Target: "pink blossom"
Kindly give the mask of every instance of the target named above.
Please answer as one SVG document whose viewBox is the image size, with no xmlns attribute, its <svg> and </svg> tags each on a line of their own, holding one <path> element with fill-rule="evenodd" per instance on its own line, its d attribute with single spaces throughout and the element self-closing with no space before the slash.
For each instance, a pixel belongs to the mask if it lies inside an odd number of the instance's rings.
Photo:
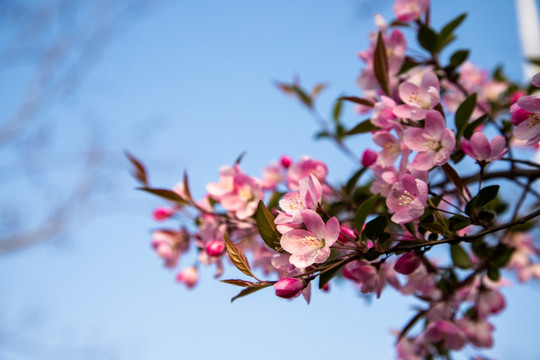
<svg viewBox="0 0 540 360">
<path fill-rule="evenodd" d="M 409 118 L 415 120 L 420 120 L 425 118 L 428 110 L 433 109 L 440 101 L 440 90 L 439 81 L 435 73 L 428 71 L 423 76 L 419 86 L 410 81 L 406 81 L 399 86 L 399 95 L 401 99 L 405 104 L 395 107 L 393 111 L 395 115 L 401 118 Z"/>
<path fill-rule="evenodd" d="M 377 158 L 376 164 L 386 167 L 392 166 L 401 154 L 401 141 L 389 132 L 385 130 L 381 130 L 373 134 L 372 138 L 374 142 L 382 148 Z"/>
<path fill-rule="evenodd" d="M 540 73 L 538 73 L 534 75 L 531 82 L 532 82 L 533 85 L 537 87 L 540 87 Z"/>
<path fill-rule="evenodd" d="M 476 311 L 479 318 L 485 318 L 489 315 L 498 313 L 504 309 L 506 305 L 505 299 L 499 291 L 490 289 L 481 289 L 478 295 L 477 300 L 475 306 Z"/>
<path fill-rule="evenodd" d="M 352 262 L 346 265 L 343 270 L 343 275 L 347 278 L 359 283 L 361 291 L 365 294 L 375 292 L 378 298 L 379 298 L 386 284 L 385 273 L 382 269 L 378 269 L 368 262 L 364 260 Z"/>
<path fill-rule="evenodd" d="M 299 192 L 290 192 L 284 195 L 284 196 L 279 202 L 280 208 L 284 211 L 275 218 L 275 224 L 278 225 L 278 231 L 284 233 L 291 230 L 289 227 L 283 228 L 282 225 L 290 225 L 292 226 L 301 224 L 303 221 L 301 215 L 302 210 L 307 209 L 316 210 L 322 199 L 322 187 L 318 179 L 312 174 L 309 175 L 301 180 L 299 186 Z"/>
<path fill-rule="evenodd" d="M 423 214 L 427 200 L 428 194 L 428 189 L 427 184 L 423 181 L 415 178 L 411 175 L 405 175 L 401 180 L 393 185 L 392 189 L 387 198 L 386 203 L 391 212 L 396 212 L 392 217 L 392 221 L 398 224 L 403 224 L 418 218 Z"/>
<path fill-rule="evenodd" d="M 322 183 L 324 183 L 328 172 L 327 166 L 323 162 L 316 160 L 312 159 L 307 156 L 302 156 L 298 162 L 294 163 L 288 168 L 287 177 L 287 186 L 292 190 L 299 190 L 300 180 L 312 174 Z"/>
<path fill-rule="evenodd" d="M 429 0 L 396 0 L 393 6 L 393 9 L 396 15 L 397 20 L 405 22 L 417 19 L 426 11 L 429 5 Z"/>
<path fill-rule="evenodd" d="M 372 165 L 376 162 L 378 155 L 378 153 L 370 149 L 366 149 L 363 154 L 362 157 L 361 162 L 363 167 L 368 167 Z"/>
<path fill-rule="evenodd" d="M 220 181 L 216 183 L 211 183 L 207 185 L 207 190 L 214 199 L 220 201 L 221 205 L 228 211 L 232 212 L 239 219 L 245 219 L 253 215 L 257 207 L 258 201 L 263 199 L 264 194 L 257 180 L 243 173 L 237 164 L 233 167 L 224 167 L 220 169 Z"/>
<path fill-rule="evenodd" d="M 396 116 L 393 112 L 393 110 L 397 105 L 395 101 L 392 98 L 382 95 L 381 100 L 375 103 L 374 108 L 374 113 L 371 118 L 371 121 L 374 125 L 384 129 L 389 129 L 395 127 L 401 127 L 398 121 Z"/>
<path fill-rule="evenodd" d="M 198 272 L 196 267 L 192 266 L 184 269 L 178 274 L 176 278 L 177 282 L 185 284 L 187 288 L 191 289 L 192 288 L 197 284 L 198 280 Z"/>
<path fill-rule="evenodd" d="M 295 278 L 285 278 L 278 281 L 273 285 L 275 290 L 275 294 L 280 297 L 285 298 L 290 298 L 298 296 L 306 286 L 305 282 L 301 279 Z"/>
<path fill-rule="evenodd" d="M 445 121 L 441 114 L 437 111 L 428 111 L 426 116 L 424 129 L 416 128 L 410 128 L 405 131 L 403 140 L 406 146 L 412 150 L 418 152 L 412 163 L 415 169 L 422 170 L 428 170 L 435 166 L 443 165 L 449 160 L 450 152 L 454 149 L 456 142 L 454 132 L 446 128 Z"/>
<path fill-rule="evenodd" d="M 338 239 L 340 227 L 336 217 L 332 218 L 325 224 L 321 217 L 313 210 L 302 210 L 301 215 L 307 230 L 298 229 L 292 230 L 284 234 L 281 238 L 281 247 L 292 255 L 288 261 L 298 268 L 304 268 L 314 263 L 320 263 L 326 261 L 330 253 L 330 248 Z"/>
<path fill-rule="evenodd" d="M 394 166 L 386 167 L 376 165 L 371 167 L 372 172 L 375 176 L 375 180 L 369 190 L 374 194 L 380 194 L 384 197 L 387 197 L 392 188 L 393 184 L 399 181 L 398 173 Z"/>
<path fill-rule="evenodd" d="M 261 181 L 261 185 L 263 189 L 268 190 L 274 190 L 284 179 L 284 175 L 282 171 L 282 166 L 278 163 L 273 163 L 263 169 L 263 175 Z"/>
<path fill-rule="evenodd" d="M 427 340 L 433 343 L 437 343 L 443 341 L 445 346 L 452 350 L 459 350 L 466 344 L 467 338 L 464 332 L 457 326 L 453 323 L 449 321 L 440 320 L 435 322 L 430 323 L 425 331 L 425 336 Z"/>
<path fill-rule="evenodd" d="M 167 230 L 158 230 L 153 232 L 151 244 L 158 256 L 162 258 L 166 267 L 171 268 L 175 267 L 177 265 L 180 253 L 187 250 L 189 243 L 189 235 L 186 230 L 177 231 Z"/>
<path fill-rule="evenodd" d="M 484 133 L 480 132 L 475 132 L 470 139 L 470 143 L 465 139 L 462 140 L 462 149 L 466 154 L 480 162 L 485 162 L 485 163 L 501 159 L 506 154 L 508 150 L 506 147 L 506 142 L 504 137 L 500 135 L 495 136 L 490 143 Z"/>
<path fill-rule="evenodd" d="M 493 346 L 493 340 L 492 333 L 495 327 L 490 323 L 483 319 L 472 320 L 472 319 L 465 318 L 456 321 L 456 325 L 465 333 L 468 339 L 471 343 L 477 347 L 484 348 L 489 348 Z"/>
<path fill-rule="evenodd" d="M 526 146 L 534 145 L 540 141 L 540 97 L 536 96 L 522 96 L 517 103 L 518 109 L 514 105 L 512 109 L 512 121 L 517 125 L 514 131 L 514 135 L 517 139 L 526 141 Z"/>
</svg>

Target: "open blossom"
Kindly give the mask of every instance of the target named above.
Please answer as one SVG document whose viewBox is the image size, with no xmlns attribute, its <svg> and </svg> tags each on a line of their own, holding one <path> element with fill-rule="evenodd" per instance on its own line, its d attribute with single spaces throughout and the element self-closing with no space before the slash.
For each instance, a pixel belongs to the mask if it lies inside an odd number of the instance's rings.
<svg viewBox="0 0 540 360">
<path fill-rule="evenodd" d="M 453 323 L 449 321 L 440 320 L 430 323 L 425 331 L 425 338 L 432 343 L 437 343 L 443 341 L 444 346 L 450 349 L 455 350 L 460 350 L 465 344 L 467 340 L 466 334 L 457 326 Z"/>
<path fill-rule="evenodd" d="M 399 95 L 401 99 L 405 104 L 395 107 L 393 111 L 395 115 L 401 118 L 409 118 L 415 120 L 419 120 L 424 119 L 428 111 L 436 106 L 440 101 L 440 90 L 439 81 L 435 73 L 428 71 L 423 76 L 420 85 L 418 85 L 410 81 L 403 82 L 399 87 Z"/>
<path fill-rule="evenodd" d="M 424 213 L 428 195 L 428 188 L 426 183 L 420 179 L 416 179 L 411 175 L 405 175 L 401 180 L 401 181 L 394 184 L 387 198 L 386 203 L 391 212 L 396 212 L 392 217 L 392 221 L 398 224 L 406 223 L 418 218 Z"/>
<path fill-rule="evenodd" d="M 220 168 L 220 181 L 216 183 L 211 183 L 207 185 L 207 191 L 215 200 L 220 201 L 221 205 L 228 211 L 235 213 L 236 217 L 240 219 L 245 219 L 254 214 L 259 200 L 263 200 L 264 194 L 257 180 L 243 173 L 237 164 L 233 167 L 228 166 Z"/>
<path fill-rule="evenodd" d="M 361 292 L 365 294 L 370 293 L 376 293 L 378 299 L 386 285 L 385 270 L 381 267 L 378 269 L 368 262 L 364 260 L 349 263 L 343 268 L 343 273 L 345 277 L 359 283 Z"/>
<path fill-rule="evenodd" d="M 472 136 L 469 143 L 465 138 L 462 142 L 462 148 L 465 153 L 471 157 L 481 162 L 489 162 L 501 159 L 506 154 L 508 150 L 506 147 L 506 142 L 504 137 L 500 135 L 495 136 L 490 143 L 484 133 L 480 132 L 475 132 Z"/>
<path fill-rule="evenodd" d="M 312 174 L 322 183 L 324 183 L 328 172 L 327 166 L 321 161 L 312 159 L 307 156 L 302 156 L 298 162 L 294 163 L 288 168 L 287 177 L 287 186 L 292 190 L 299 190 L 300 180 Z"/>
<path fill-rule="evenodd" d="M 393 9 L 396 15 L 397 20 L 406 22 L 417 19 L 426 11 L 429 5 L 429 0 L 396 0 L 393 6 Z"/>
<path fill-rule="evenodd" d="M 522 96 L 518 101 L 518 102 L 511 107 L 512 120 L 516 127 L 514 130 L 514 135 L 517 139 L 526 141 L 526 146 L 534 145 L 540 141 L 540 97 L 536 96 Z"/>
<path fill-rule="evenodd" d="M 456 321 L 457 326 L 466 334 L 467 338 L 474 346 L 482 348 L 489 348 L 493 346 L 493 340 L 492 333 L 495 327 L 484 319 L 471 320 L 473 319 L 464 318 Z"/>
<path fill-rule="evenodd" d="M 298 225 L 303 222 L 301 214 L 301 211 L 307 209 L 316 210 L 322 199 L 322 186 L 316 176 L 312 174 L 300 180 L 299 192 L 290 192 L 284 195 L 284 196 L 279 202 L 280 207 L 283 211 L 275 218 L 275 224 L 278 225 L 278 231 L 284 233 L 292 229 L 290 226 Z"/>
<path fill-rule="evenodd" d="M 415 169 L 420 170 L 430 170 L 432 167 L 445 164 L 448 160 L 450 156 L 450 152 L 454 149 L 456 142 L 454 132 L 446 128 L 445 121 L 441 114 L 437 111 L 429 111 L 426 115 L 424 129 L 416 128 L 410 128 L 405 131 L 403 140 L 406 146 L 412 150 L 418 152 L 412 163 Z"/>
<path fill-rule="evenodd" d="M 158 230 L 153 232 L 151 244 L 158 255 L 160 257 L 164 260 L 164 265 L 169 268 L 173 268 L 177 265 L 180 253 L 188 249 L 189 241 L 189 235 L 185 229 L 179 231 L 167 230 Z"/>
<path fill-rule="evenodd" d="M 381 166 L 386 167 L 392 166 L 397 159 L 401 154 L 401 141 L 396 137 L 389 132 L 385 130 L 381 130 L 373 134 L 372 138 L 374 142 L 378 145 L 382 147 L 382 149 L 377 157 L 376 164 Z"/>
<path fill-rule="evenodd" d="M 326 261 L 330 253 L 330 247 L 338 240 L 340 227 L 337 218 L 333 217 L 325 224 L 321 217 L 313 210 L 304 210 L 300 212 L 307 230 L 297 229 L 292 230 L 286 233 L 282 236 L 280 241 L 283 249 L 293 255 L 289 259 L 291 264 L 299 268 L 304 268 L 314 263 L 320 263 Z"/>
</svg>

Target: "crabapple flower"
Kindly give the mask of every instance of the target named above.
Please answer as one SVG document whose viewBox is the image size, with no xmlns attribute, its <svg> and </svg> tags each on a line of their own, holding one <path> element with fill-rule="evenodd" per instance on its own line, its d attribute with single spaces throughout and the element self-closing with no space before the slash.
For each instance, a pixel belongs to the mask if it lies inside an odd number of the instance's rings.
<svg viewBox="0 0 540 360">
<path fill-rule="evenodd" d="M 506 305 L 505 299 L 499 291 L 490 289 L 481 289 L 478 296 L 475 306 L 476 311 L 479 318 L 485 318 L 489 315 L 498 313 L 504 309 Z"/>
<path fill-rule="evenodd" d="M 304 268 L 314 263 L 320 263 L 326 261 L 330 254 L 330 248 L 337 240 L 339 236 L 340 228 L 337 218 L 333 217 L 325 224 L 321 217 L 314 211 L 309 209 L 300 211 L 302 218 L 307 230 L 297 229 L 292 230 L 284 234 L 281 238 L 280 242 L 283 249 L 291 254 L 289 260 L 291 264 L 298 268 Z"/>
<path fill-rule="evenodd" d="M 403 82 L 399 87 L 399 95 L 401 99 L 405 104 L 395 107 L 393 111 L 395 115 L 401 118 L 407 118 L 415 120 L 419 120 L 424 119 L 428 111 L 436 106 L 440 101 L 440 90 L 439 81 L 435 73 L 428 71 L 423 76 L 420 85 L 418 85 L 410 81 Z"/>
<path fill-rule="evenodd" d="M 299 161 L 289 166 L 287 176 L 287 186 L 292 190 L 299 190 L 300 180 L 312 174 L 322 183 L 324 183 L 328 172 L 327 166 L 323 162 L 316 160 L 312 159 L 307 156 L 302 156 Z"/>
<path fill-rule="evenodd" d="M 506 147 L 506 142 L 504 137 L 500 135 L 495 136 L 490 143 L 484 133 L 480 132 L 475 132 L 472 136 L 469 143 L 466 139 L 462 139 L 462 148 L 465 153 L 466 154 L 480 162 L 484 162 L 485 163 L 501 159 L 506 154 L 508 150 Z"/>
<path fill-rule="evenodd" d="M 455 350 L 460 350 L 465 344 L 467 340 L 466 334 L 456 325 L 449 321 L 439 320 L 441 321 L 431 322 L 425 331 L 425 335 L 426 339 L 432 343 L 437 343 L 444 340 L 444 345 L 450 349 Z"/>
<path fill-rule="evenodd" d="M 475 346 L 481 348 L 489 348 L 493 346 L 493 340 L 492 333 L 495 327 L 490 323 L 483 319 L 472 320 L 467 318 L 465 318 L 456 321 L 457 326 L 465 333 L 469 341 Z"/>
<path fill-rule="evenodd" d="M 424 129 L 416 128 L 410 128 L 404 131 L 403 143 L 412 150 L 418 152 L 412 163 L 413 167 L 418 170 L 430 170 L 432 167 L 445 164 L 448 160 L 450 156 L 450 152 L 454 149 L 456 142 L 454 132 L 446 128 L 445 121 L 441 114 L 437 111 L 428 111 L 425 116 L 425 124 Z"/>
<path fill-rule="evenodd" d="M 392 221 L 398 224 L 404 224 L 418 218 L 423 214 L 427 200 L 428 194 L 428 189 L 427 184 L 423 181 L 415 178 L 411 175 L 405 175 L 401 180 L 401 181 L 394 184 L 387 198 L 386 203 L 391 212 L 396 212 L 392 217 Z"/>
<path fill-rule="evenodd" d="M 531 82 L 532 82 L 533 85 L 537 87 L 540 87 L 540 73 L 538 73 L 534 75 Z"/>
<path fill-rule="evenodd" d="M 514 130 L 514 135 L 517 139 L 526 141 L 526 146 L 534 145 L 540 141 L 540 97 L 536 96 L 522 96 L 517 103 L 518 108 L 516 108 L 514 104 L 511 109 L 512 115 L 512 120 L 516 126 Z"/>
<path fill-rule="evenodd" d="M 295 278 L 285 278 L 278 281 L 273 285 L 275 290 L 275 294 L 280 297 L 285 298 L 290 298 L 298 296 L 306 286 L 305 282 L 301 279 Z"/>
<path fill-rule="evenodd" d="M 187 250 L 189 242 L 189 235 L 186 230 L 177 231 L 167 230 L 158 230 L 153 232 L 151 245 L 159 256 L 164 260 L 164 265 L 169 268 L 172 268 L 176 266 L 181 252 Z"/>
<path fill-rule="evenodd" d="M 396 14 L 397 20 L 405 22 L 417 19 L 426 11 L 429 5 L 429 0 L 396 0 L 393 6 L 394 13 Z"/>
<path fill-rule="evenodd" d="M 382 267 L 378 269 L 376 267 L 364 260 L 348 263 L 343 269 L 343 276 L 356 282 L 360 285 L 361 292 L 365 294 L 375 292 L 378 299 L 386 285 L 385 271 Z"/>
<path fill-rule="evenodd" d="M 198 272 L 197 267 L 193 266 L 184 269 L 178 274 L 176 280 L 180 283 L 184 283 L 188 289 L 192 288 L 197 284 L 198 280 Z"/>
<path fill-rule="evenodd" d="M 401 154 L 401 141 L 389 132 L 385 130 L 382 130 L 375 133 L 372 137 L 373 141 L 378 145 L 382 147 L 382 149 L 377 157 L 376 164 L 380 165 L 384 167 L 388 167 L 392 166 L 397 159 Z"/>
</svg>

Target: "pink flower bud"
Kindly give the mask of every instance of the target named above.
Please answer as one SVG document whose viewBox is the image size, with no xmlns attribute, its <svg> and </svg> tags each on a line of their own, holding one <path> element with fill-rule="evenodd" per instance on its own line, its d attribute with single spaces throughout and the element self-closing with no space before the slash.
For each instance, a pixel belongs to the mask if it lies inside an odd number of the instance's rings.
<svg viewBox="0 0 540 360">
<path fill-rule="evenodd" d="M 153 213 L 153 216 L 154 220 L 158 221 L 162 221 L 167 219 L 172 216 L 173 212 L 173 210 L 166 208 L 156 208 Z"/>
<path fill-rule="evenodd" d="M 362 166 L 367 167 L 368 167 L 372 165 L 376 162 L 378 155 L 378 153 L 370 149 L 366 149 L 364 152 L 361 160 Z"/>
<path fill-rule="evenodd" d="M 289 168 L 293 161 L 292 158 L 286 155 L 285 155 L 281 157 L 280 162 L 282 166 L 286 169 Z"/>
<path fill-rule="evenodd" d="M 209 242 L 206 247 L 206 251 L 209 256 L 218 256 L 222 255 L 225 250 L 225 244 L 223 241 L 219 240 L 214 240 L 210 242 Z"/>
<path fill-rule="evenodd" d="M 527 94 L 525 91 L 521 90 L 516 90 L 511 94 L 509 100 L 511 105 L 512 104 L 517 103 L 520 97 L 528 95 Z"/>
<path fill-rule="evenodd" d="M 178 274 L 176 279 L 178 283 L 183 283 L 185 284 L 187 288 L 191 289 L 192 288 L 197 284 L 198 280 L 198 272 L 196 267 L 192 266 L 184 269 Z"/>
<path fill-rule="evenodd" d="M 366 149 L 362 155 L 362 165 L 363 167 L 367 167 L 372 165 L 376 163 L 374 162 L 377 161 L 377 156 L 380 154 L 377 154 L 377 152 L 370 149 Z"/>
<path fill-rule="evenodd" d="M 296 296 L 300 294 L 302 290 L 307 286 L 302 279 L 292 278 L 285 278 L 276 282 L 274 285 L 276 295 L 283 298 L 291 298 Z"/>
<path fill-rule="evenodd" d="M 417 255 L 413 253 L 405 253 L 395 262 L 394 268 L 397 272 L 403 274 L 408 275 L 412 273 L 419 267 L 421 263 L 421 259 Z"/>
</svg>

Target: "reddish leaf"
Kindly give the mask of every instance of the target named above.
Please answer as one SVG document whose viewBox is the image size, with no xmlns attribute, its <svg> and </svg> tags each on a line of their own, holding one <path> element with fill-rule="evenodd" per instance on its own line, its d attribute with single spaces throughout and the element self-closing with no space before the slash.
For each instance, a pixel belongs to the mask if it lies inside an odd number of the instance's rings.
<svg viewBox="0 0 540 360">
<path fill-rule="evenodd" d="M 144 166 L 141 162 L 129 153 L 125 152 L 126 157 L 127 157 L 134 167 L 134 170 L 132 174 L 139 182 L 146 186 L 148 186 L 148 178 L 145 167 Z"/>
<path fill-rule="evenodd" d="M 374 57 L 374 72 L 377 79 L 382 89 L 386 95 L 391 96 L 390 93 L 388 74 L 388 63 L 386 47 L 381 33 L 379 30 L 378 37 Z"/>
<path fill-rule="evenodd" d="M 227 234 L 224 234 L 225 244 L 226 242 L 226 248 L 230 258 L 234 265 L 243 273 L 258 280 L 252 272 L 249 264 L 245 255 L 241 249 L 237 245 L 232 242 Z"/>
</svg>

